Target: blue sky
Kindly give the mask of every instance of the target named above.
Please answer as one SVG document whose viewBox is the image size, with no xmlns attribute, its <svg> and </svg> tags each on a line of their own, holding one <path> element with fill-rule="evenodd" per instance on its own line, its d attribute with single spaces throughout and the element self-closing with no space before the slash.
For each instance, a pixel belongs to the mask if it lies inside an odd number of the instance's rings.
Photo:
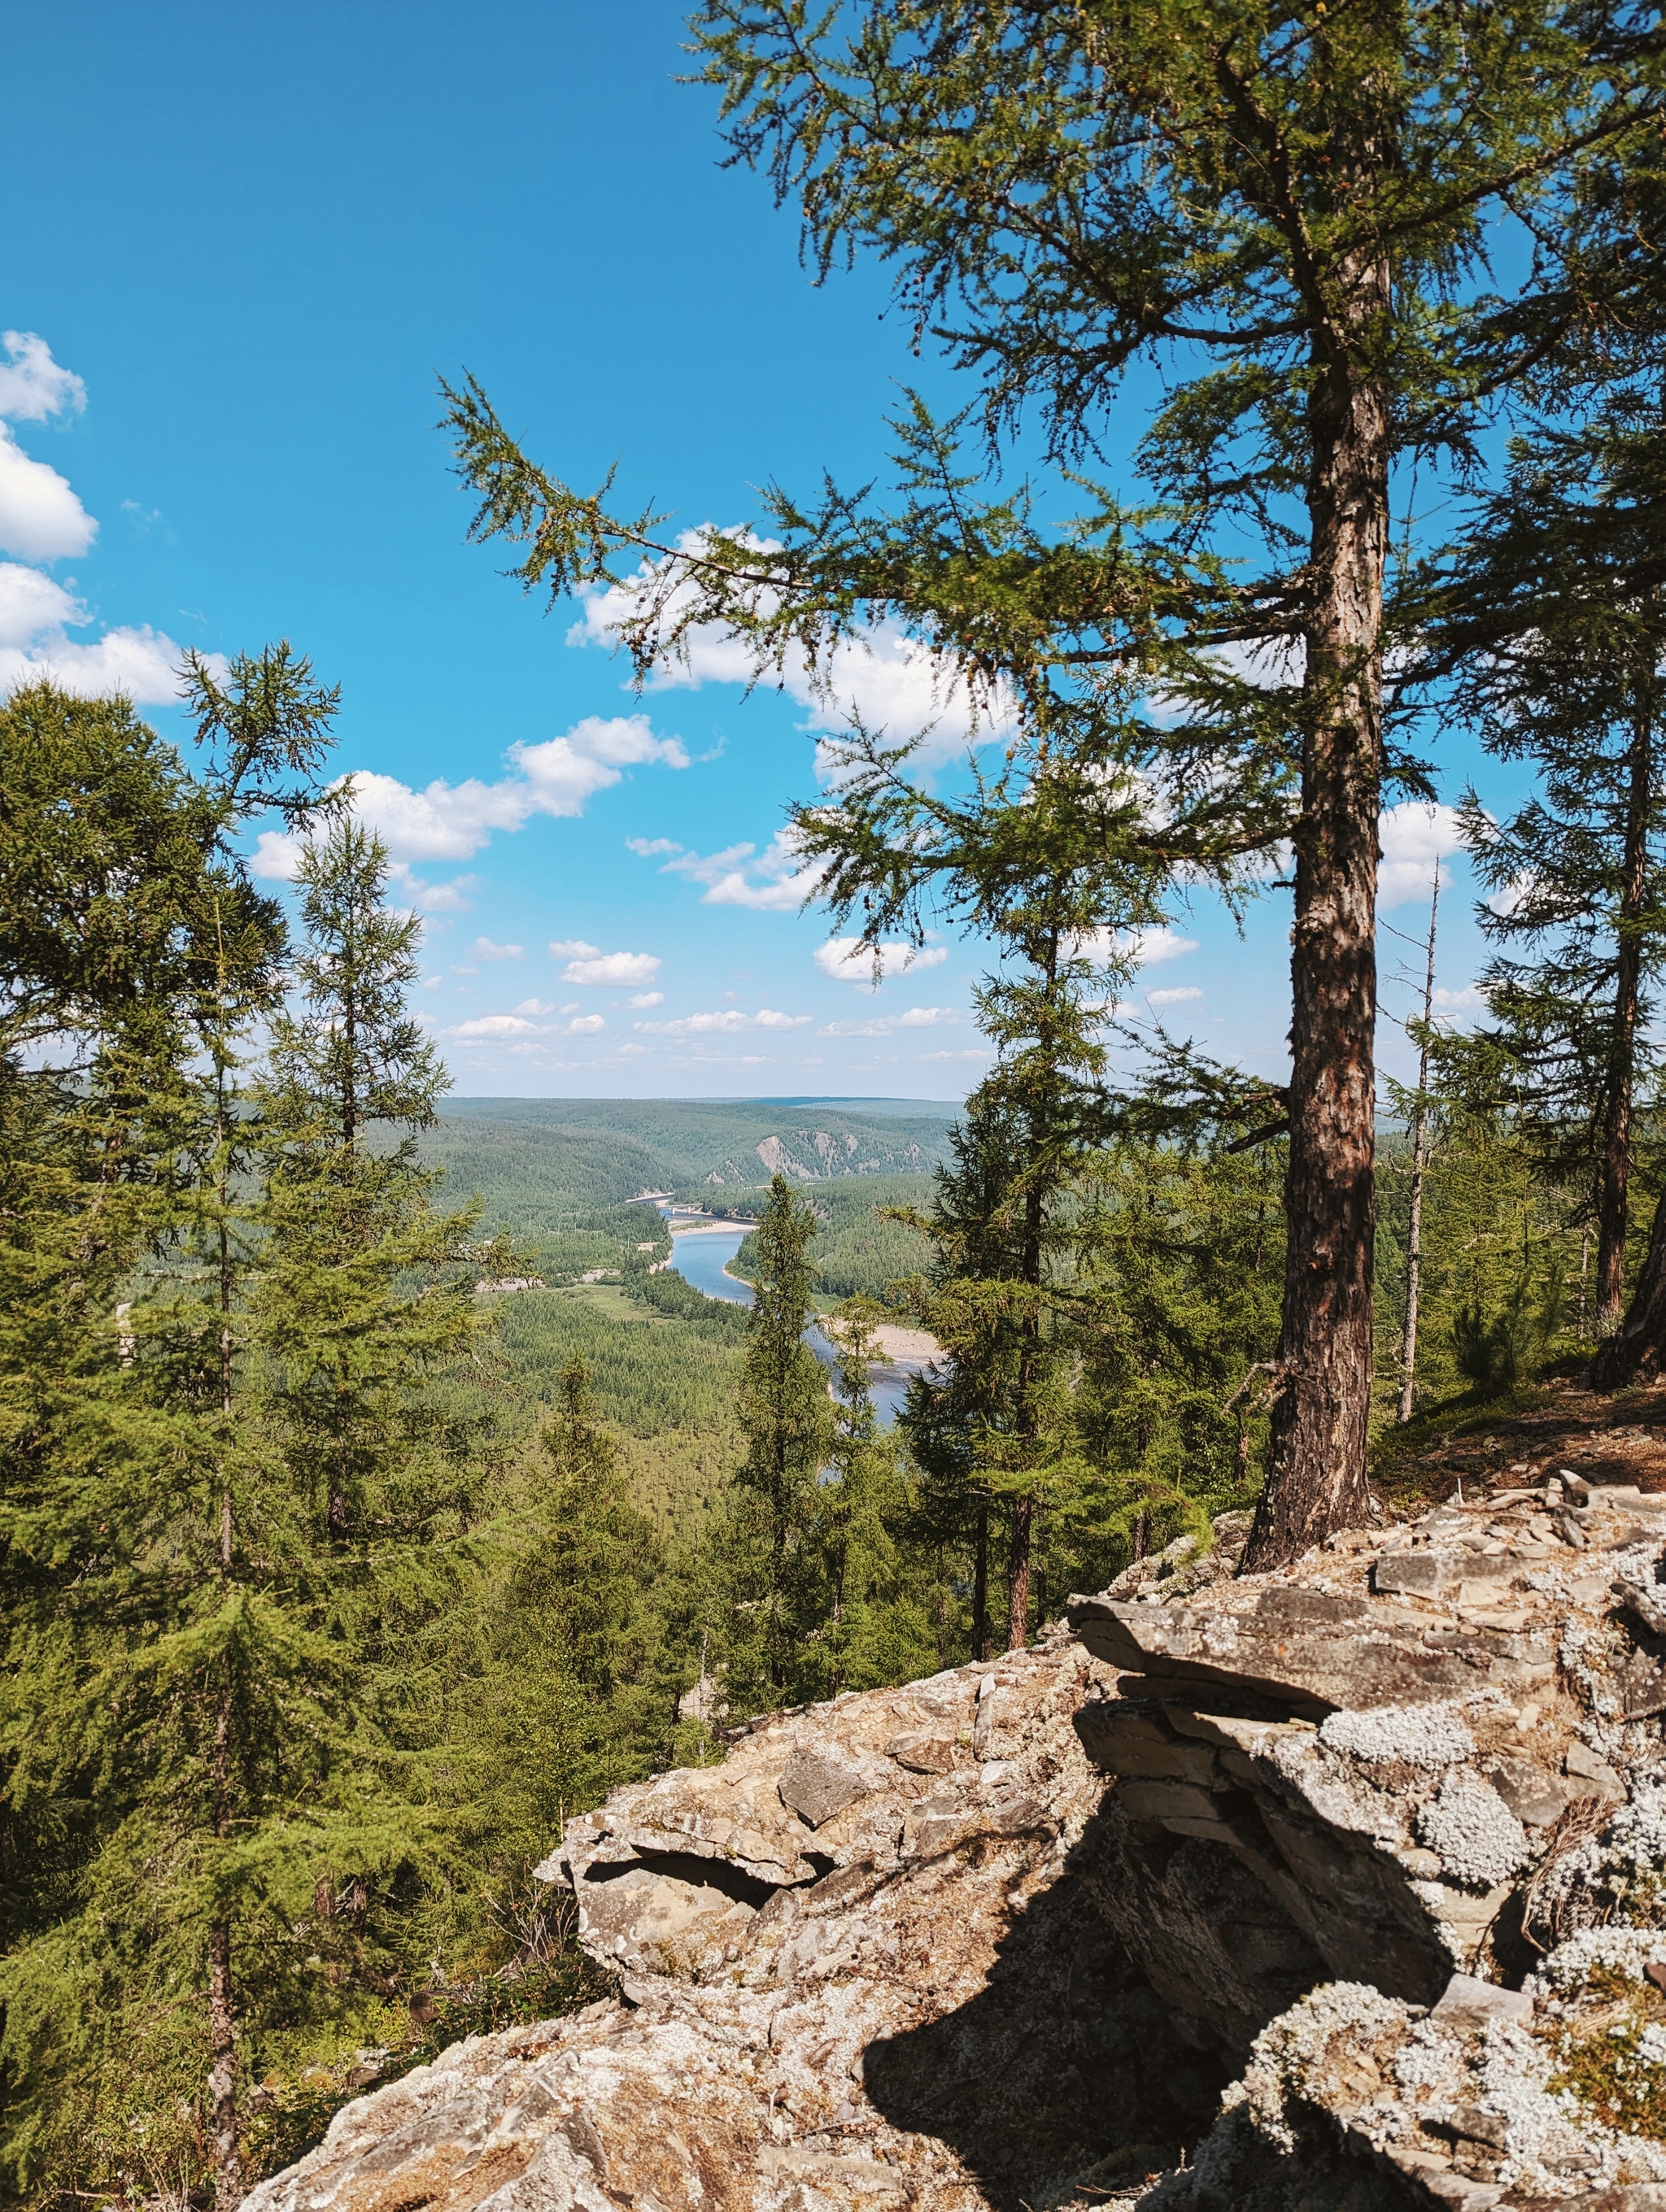
<svg viewBox="0 0 1666 2212">
<path fill-rule="evenodd" d="M 797 224 L 754 176 L 722 169 L 711 93 L 678 83 L 681 11 L 654 0 L 600 9 L 569 0 L 246 4 L 13 0 L 5 16 L 14 97 L 8 116 L 9 216 L 0 244 L 0 683 L 42 666 L 84 688 L 120 683 L 172 733 L 172 668 L 184 644 L 224 653 L 287 635 L 344 693 L 338 748 L 428 924 L 422 1007 L 464 1094 L 961 1097 L 986 1064 L 968 1014 L 982 951 L 945 934 L 874 988 L 798 902 L 791 856 L 776 843 L 786 800 L 813 790 L 814 744 L 828 718 L 807 696 L 744 696 L 721 655 L 702 658 L 696 682 L 630 695 L 595 606 L 544 613 L 499 574 L 502 557 L 464 542 L 468 508 L 435 429 L 435 375 L 471 369 L 550 469 L 586 486 L 618 463 L 618 499 L 672 510 L 673 528 L 752 516 L 756 484 L 883 472 L 885 416 L 909 381 L 945 406 L 963 397 L 939 363 L 916 358 L 872 267 L 815 289 L 797 264 Z M 1134 993 L 1214 1051 L 1271 1072 L 1284 1057 L 1287 899 L 1262 900 L 1242 940 L 1213 908 L 1175 915 Z M 1412 812 L 1388 824 L 1385 920 L 1416 934 L 1445 823 Z M 845 693 L 897 729 L 920 711 L 921 673 L 892 647 L 847 667 Z M 1440 983 L 1460 1009 L 1477 958 L 1461 862 L 1445 927 Z M 1411 953 L 1386 941 L 1384 1012 L 1409 1003 L 1390 972 Z M 282 870 L 283 841 L 269 836 L 258 865 Z"/>
</svg>

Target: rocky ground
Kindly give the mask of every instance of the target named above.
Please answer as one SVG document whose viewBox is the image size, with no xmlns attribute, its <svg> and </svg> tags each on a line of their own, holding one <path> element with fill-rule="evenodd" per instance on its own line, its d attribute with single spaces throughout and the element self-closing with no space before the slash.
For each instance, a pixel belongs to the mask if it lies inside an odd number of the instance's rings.
<svg viewBox="0 0 1666 2212">
<path fill-rule="evenodd" d="M 572 2018 L 471 2041 L 341 2112 L 320 2149 L 257 2191 L 252 2212 L 694 2211 L 817 2212 L 906 2202 L 934 2212 L 1037 2212 L 1134 2202 L 1162 2212 L 1355 2212 L 1431 2205 L 1633 2212 L 1666 2205 L 1666 1449 L 1653 1496 L 1650 1427 L 1634 1415 L 1623 1460 L 1613 1429 L 1582 1439 L 1566 1420 L 1546 1450 L 1491 1451 L 1453 1501 L 1344 1536 L 1283 1575 L 1232 1577 L 1243 1524 L 1223 1522 L 1215 1549 L 1144 1562 L 1028 1653 L 754 1723 L 720 1763 L 623 1790 L 569 1832 L 541 1872 L 575 1893 L 586 1948 L 619 1972 L 622 1997 Z"/>
</svg>

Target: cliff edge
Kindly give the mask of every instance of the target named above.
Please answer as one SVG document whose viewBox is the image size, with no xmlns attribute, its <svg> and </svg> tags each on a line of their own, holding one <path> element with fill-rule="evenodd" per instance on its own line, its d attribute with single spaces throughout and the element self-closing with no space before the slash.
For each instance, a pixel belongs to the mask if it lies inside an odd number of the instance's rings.
<svg viewBox="0 0 1666 2212">
<path fill-rule="evenodd" d="M 253 2193 L 251 2212 L 729 2212 L 1042 2211 L 1139 2201 L 1155 2212 L 1373 2212 L 1435 2205 L 1666 2212 L 1666 1500 L 1553 1478 L 1371 1534 L 1353 1531 L 1278 1576 L 1231 1577 L 1242 1524 L 1223 1523 L 1215 1552 L 1144 1563 L 1026 1653 L 752 1723 L 720 1762 L 621 1790 L 569 1829 L 539 1874 L 573 1887 L 585 1947 L 620 1974 L 621 2002 L 470 2042 L 338 2112 L 322 2146 Z"/>
</svg>

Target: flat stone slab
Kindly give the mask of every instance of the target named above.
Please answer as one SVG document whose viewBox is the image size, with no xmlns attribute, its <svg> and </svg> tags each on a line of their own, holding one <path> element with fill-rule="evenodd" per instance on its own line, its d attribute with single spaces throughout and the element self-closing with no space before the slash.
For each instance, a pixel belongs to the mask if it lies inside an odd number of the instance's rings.
<svg viewBox="0 0 1666 2212">
<path fill-rule="evenodd" d="M 1519 2023 L 1531 2020 L 1535 2002 L 1530 1996 L 1462 1973 L 1454 1974 L 1432 2010 L 1432 2018 L 1460 2028 L 1470 2029 L 1490 2024 Z"/>
<path fill-rule="evenodd" d="M 864 1780 L 846 1764 L 814 1749 L 801 1749 L 792 1758 L 781 1775 L 777 1787 L 781 1802 L 800 1815 L 812 1828 L 819 1828 L 867 1791 Z"/>
<path fill-rule="evenodd" d="M 1376 1560 L 1372 1573 L 1372 1588 L 1380 1595 L 1404 1594 L 1433 1597 L 1457 1593 L 1466 1583 L 1505 1579 L 1520 1571 L 1522 1562 L 1505 1557 L 1488 1557 L 1468 1549 L 1410 1548 L 1385 1555 Z"/>
<path fill-rule="evenodd" d="M 1158 1697 L 1185 1688 L 1250 1693 L 1304 1716 L 1320 1717 L 1332 1710 L 1429 1702 L 1458 1697 L 1475 1688 L 1475 1670 L 1455 1650 L 1426 1645 L 1420 1629 L 1391 1622 L 1364 1599 L 1270 1584 L 1245 1610 L 1230 1609 L 1213 1591 L 1198 1605 L 1153 1606 L 1093 1596 L 1072 1598 L 1067 1613 L 1070 1626 L 1091 1654 L 1122 1669 L 1148 1678 L 1139 1693 Z"/>
</svg>

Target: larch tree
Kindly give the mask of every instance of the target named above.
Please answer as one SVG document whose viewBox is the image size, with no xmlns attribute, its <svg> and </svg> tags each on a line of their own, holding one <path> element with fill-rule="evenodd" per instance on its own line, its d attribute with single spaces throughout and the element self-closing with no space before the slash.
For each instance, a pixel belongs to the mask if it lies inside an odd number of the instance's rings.
<svg viewBox="0 0 1666 2212">
<path fill-rule="evenodd" d="M 1280 682 L 1193 669 L 1191 730 L 1216 793 L 1259 793 L 1273 762 L 1294 779 L 1296 806 L 1262 836 L 1295 843 L 1287 1261 L 1268 1478 L 1249 1558 L 1268 1568 L 1363 1514 L 1371 1357 L 1377 823 L 1385 773 L 1382 668 L 1391 471 L 1399 455 L 1469 455 L 1479 413 L 1558 347 L 1654 283 L 1655 256 L 1637 244 L 1616 168 L 1650 157 L 1663 102 L 1651 9 L 1547 0 L 1513 10 L 1424 0 L 1368 9 L 1250 0 L 1201 9 L 1180 0 L 886 0 L 813 12 L 803 0 L 707 0 L 691 27 L 703 77 L 720 92 L 734 159 L 762 167 L 802 213 L 806 254 L 818 276 L 864 250 L 890 264 L 903 311 L 983 384 L 983 425 L 993 452 L 1037 413 L 1053 457 L 1068 464 L 1104 447 L 1122 374 L 1141 357 L 1161 368 L 1169 387 L 1141 450 L 1185 559 L 1133 557 L 1124 522 L 1091 544 L 1066 531 L 1049 544 L 889 527 L 832 492 L 814 514 L 776 496 L 767 531 L 660 537 L 652 514 L 625 521 L 533 469 L 475 386 L 450 395 L 447 417 L 483 504 L 477 529 L 526 541 L 522 580 L 557 591 L 625 578 L 619 556 L 646 557 L 620 634 L 643 671 L 710 622 L 749 641 L 761 674 L 891 616 L 973 686 L 988 681 L 987 631 L 1023 620 L 1038 665 L 1073 631 L 1098 634 L 1075 658 L 1153 674 L 1153 633 L 1254 647 Z M 1241 585 L 1196 572 L 1189 548 L 1246 532 L 1267 549 L 1265 573 Z M 1485 290 L 1493 226 L 1516 222 L 1526 265 L 1505 297 Z M 1164 819 L 1147 822 L 1148 848 L 1188 865 Z"/>
<path fill-rule="evenodd" d="M 463 1935 L 483 1966 L 500 1966 L 506 1940 L 536 1951 L 547 1931 L 531 1870 L 559 1840 L 564 1820 L 648 1771 L 657 1631 L 642 1594 L 664 1568 L 663 1549 L 652 1522 L 631 1500 L 616 1439 L 598 1418 L 586 1361 L 576 1356 L 562 1365 L 538 1456 L 500 1505 L 477 1573 L 465 1584 L 451 1624 L 455 1644 L 447 1723 L 445 1789 L 455 1839 L 466 1863 L 488 1878 L 447 1886 L 447 1949 Z"/>
<path fill-rule="evenodd" d="M 931 1262 L 909 1292 L 913 1311 L 943 1346 L 945 1372 L 912 1384 L 903 1427 L 925 1473 L 927 1509 L 960 1527 L 973 1553 L 972 1656 L 986 1656 L 990 1631 L 988 1584 L 994 1559 L 1004 1563 L 1006 1588 L 1000 1626 L 1001 1649 L 1022 1650 L 1030 1632 L 1032 1555 L 1037 1514 L 1074 1470 L 1074 1432 L 1067 1379 L 1073 1348 L 1061 1334 L 1055 1283 L 1061 1238 L 1056 1211 L 1070 1186 L 1032 1164 L 1025 1104 L 998 1076 L 975 1090 L 951 1138 L 952 1160 L 939 1170 L 933 1203 L 916 1218 L 933 1246 Z"/>
<path fill-rule="evenodd" d="M 233 836 L 249 816 L 277 807 L 299 829 L 315 813 L 333 699 L 284 645 L 234 660 L 223 687 L 201 666 L 187 668 L 187 692 L 210 761 L 197 780 L 119 702 L 66 702 L 43 689 L 25 697 L 3 731 L 20 743 L 9 903 L 6 995 L 24 1024 L 56 1004 L 71 1048 L 91 1048 L 69 1094 L 86 1148 L 72 1285 L 34 1269 L 27 1303 L 59 1305 L 58 1358 L 30 1360 L 33 1407 L 7 1485 L 5 1541 L 11 1580 L 7 1796 L 15 1812 L 81 1803 L 79 1872 L 5 1961 L 7 2057 L 40 2092 L 19 2121 L 22 2156 L 63 2130 L 48 2106 L 76 2113 L 81 2084 L 120 2051 L 180 2039 L 203 2054 L 198 2083 L 218 2197 L 229 2204 L 241 2193 L 232 1948 L 240 1892 L 258 1880 L 238 1813 L 248 1777 L 293 1750 L 284 1705 L 295 1692 L 297 1642 L 252 1588 L 239 1503 L 258 1491 L 260 1443 L 246 1415 L 243 1307 L 257 1200 L 246 1179 L 250 1136 L 234 1083 L 243 1030 L 277 1001 L 285 938 L 280 909 L 252 884 Z M 252 1550 L 268 1566 L 273 1553 L 263 1528 Z"/>
<path fill-rule="evenodd" d="M 830 1456 L 834 1425 L 824 1369 L 803 1338 L 813 1315 L 814 1266 L 807 1248 L 820 1224 L 780 1174 L 774 1176 L 756 1234 L 756 1283 L 744 1349 L 738 1409 L 746 1450 L 735 1480 L 756 1518 L 753 1558 L 745 1566 L 755 1655 L 751 1686 L 780 1693 L 794 1677 L 800 1638 L 806 1627 L 802 1588 L 811 1565 L 806 1540 L 814 1521 L 818 1478 Z M 736 1668 L 736 1687 L 746 1663 Z"/>
<path fill-rule="evenodd" d="M 387 905 L 388 854 L 378 837 L 352 820 L 338 819 L 304 848 L 299 868 L 301 942 L 292 965 L 292 1002 L 274 1019 L 260 1103 L 269 1228 L 260 1303 L 262 1343 L 276 1361 L 277 1395 L 294 1465 L 321 1485 L 321 1510 L 332 1541 L 362 1541 L 372 1528 L 408 1532 L 444 1510 L 460 1476 L 434 1431 L 437 1417 L 420 1380 L 459 1358 L 477 1328 L 473 1282 L 500 1269 L 495 1254 L 467 1269 L 478 1208 L 442 1214 L 430 1203 L 438 1173 L 420 1160 L 416 1140 L 434 1122 L 448 1078 L 405 999 L 416 974 L 422 919 Z"/>
<path fill-rule="evenodd" d="M 843 1301 L 824 1328 L 833 1348 L 834 1421 L 827 1469 L 818 1489 L 813 1532 L 823 1584 L 815 1658 L 806 1668 L 821 1698 L 892 1679 L 893 1640 L 886 1635 L 888 1607 L 897 1602 L 898 1558 L 890 1524 L 898 1518 L 905 1498 L 896 1438 L 881 1430 L 872 1393 L 872 1370 L 883 1355 L 876 1332 L 887 1310 L 858 1296 Z"/>
<path fill-rule="evenodd" d="M 1491 896 L 1477 908 L 1482 931 L 1499 948 L 1481 980 L 1496 1039 L 1507 1054 L 1516 1121 L 1554 1178 L 1583 1192 L 1582 1212 L 1596 1227 L 1595 1334 L 1611 1342 L 1621 1329 L 1639 1094 L 1658 1059 L 1651 1037 L 1652 990 L 1666 957 L 1666 738 L 1661 667 L 1666 651 L 1666 473 L 1661 465 L 1659 409 L 1623 394 L 1575 428 L 1542 428 L 1514 445 L 1506 478 L 1445 560 L 1450 580 L 1429 640 L 1432 665 L 1454 670 L 1452 702 L 1495 757 L 1533 769 L 1534 792 L 1507 819 L 1495 819 L 1471 791 L 1462 811 L 1468 852 Z M 1596 1370 L 1610 1383 L 1626 1378 L 1642 1352 L 1629 1341 L 1599 1349 Z"/>
</svg>

